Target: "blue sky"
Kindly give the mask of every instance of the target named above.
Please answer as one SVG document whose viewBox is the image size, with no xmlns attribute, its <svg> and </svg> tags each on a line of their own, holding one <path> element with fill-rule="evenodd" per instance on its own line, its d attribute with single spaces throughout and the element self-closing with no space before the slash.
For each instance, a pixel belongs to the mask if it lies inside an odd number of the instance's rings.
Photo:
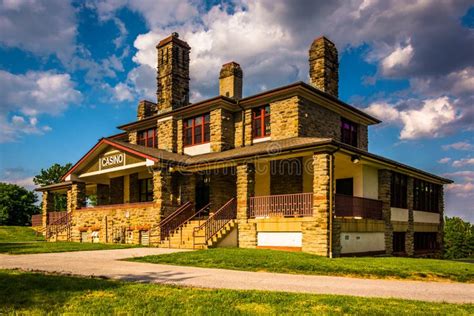
<svg viewBox="0 0 474 316">
<path fill-rule="evenodd" d="M 56 163 L 76 162 L 100 137 L 117 133 L 115 126 L 135 120 L 137 102 L 142 99 L 155 100 L 155 44 L 175 30 L 191 45 L 191 98 L 194 102 L 217 94 L 218 72 L 223 63 L 233 60 L 241 64 L 244 72 L 244 96 L 300 80 L 308 81 L 307 52 L 313 39 L 324 34 L 337 44 L 340 58 L 340 98 L 382 119 L 384 123 L 370 129 L 369 146 L 370 151 L 455 180 L 455 184 L 446 188 L 446 213 L 474 221 L 474 35 L 474 8 L 471 1 L 379 1 L 375 0 L 327 1 L 207 1 L 148 1 L 114 0 L 69 2 L 62 0 L 0 0 L 0 180 L 32 188 L 32 177 L 41 169 Z"/>
</svg>

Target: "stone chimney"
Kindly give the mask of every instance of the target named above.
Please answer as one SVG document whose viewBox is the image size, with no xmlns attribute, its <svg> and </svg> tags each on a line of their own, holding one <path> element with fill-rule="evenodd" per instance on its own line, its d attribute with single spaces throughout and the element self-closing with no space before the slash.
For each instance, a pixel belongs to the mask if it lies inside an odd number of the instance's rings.
<svg viewBox="0 0 474 316">
<path fill-rule="evenodd" d="M 155 103 L 145 100 L 141 100 L 138 105 L 137 110 L 137 120 L 142 120 L 157 113 L 157 106 Z"/>
<path fill-rule="evenodd" d="M 310 83 L 315 87 L 333 96 L 338 97 L 338 69 L 339 65 L 338 60 L 338 53 L 335 44 L 325 37 L 323 36 L 314 40 L 309 51 L 309 67 Z"/>
<path fill-rule="evenodd" d="M 157 102 L 158 112 L 161 113 L 173 110 L 185 106 L 189 104 L 189 58 L 190 48 L 187 43 L 179 39 L 179 34 L 175 32 L 168 37 L 160 41 L 157 46 L 158 60 L 157 83 Z"/>
<path fill-rule="evenodd" d="M 219 93 L 220 95 L 235 99 L 237 100 L 242 98 L 243 74 L 242 70 L 239 64 L 235 62 L 230 62 L 223 65 L 220 71 L 219 80 Z"/>
</svg>

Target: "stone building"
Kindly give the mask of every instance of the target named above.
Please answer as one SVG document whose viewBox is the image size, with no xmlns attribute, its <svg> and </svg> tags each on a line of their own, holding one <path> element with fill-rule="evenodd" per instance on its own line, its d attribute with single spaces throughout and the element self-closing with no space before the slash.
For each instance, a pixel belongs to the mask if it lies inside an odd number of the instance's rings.
<svg viewBox="0 0 474 316">
<path fill-rule="evenodd" d="M 381 254 L 415 256 L 438 256 L 443 247 L 443 185 L 452 181 L 368 152 L 368 126 L 380 123 L 378 119 L 338 99 L 338 53 L 334 44 L 324 36 L 314 40 L 309 50 L 309 83 L 298 82 L 250 96 L 243 95 L 243 70 L 237 62 L 224 63 L 219 74 L 219 96 L 193 103 L 189 103 L 189 45 L 174 33 L 157 44 L 157 101 L 139 101 L 136 121 L 119 126 L 123 133 L 100 139 L 64 176 L 62 182 L 38 188 L 43 194 L 43 232 L 49 240 L 68 240 L 80 242 L 133 243 L 162 247 L 201 248 L 235 246 L 249 248 L 271 248 L 309 252 L 325 256 Z M 54 194 L 67 195 L 67 210 L 54 210 L 51 201 Z"/>
</svg>

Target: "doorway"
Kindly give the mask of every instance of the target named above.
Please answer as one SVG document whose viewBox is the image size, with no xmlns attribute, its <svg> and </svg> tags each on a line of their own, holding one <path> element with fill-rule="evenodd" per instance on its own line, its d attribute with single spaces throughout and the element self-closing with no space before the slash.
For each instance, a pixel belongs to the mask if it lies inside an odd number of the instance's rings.
<svg viewBox="0 0 474 316">
<path fill-rule="evenodd" d="M 209 204 L 210 198 L 209 177 L 205 175 L 198 174 L 197 176 L 196 174 L 196 184 L 195 199 L 195 203 L 196 211 L 200 210 L 200 209 L 208 204 Z"/>
<path fill-rule="evenodd" d="M 353 178 L 345 178 L 343 179 L 336 179 L 336 194 L 346 195 L 351 196 L 353 196 Z"/>
</svg>

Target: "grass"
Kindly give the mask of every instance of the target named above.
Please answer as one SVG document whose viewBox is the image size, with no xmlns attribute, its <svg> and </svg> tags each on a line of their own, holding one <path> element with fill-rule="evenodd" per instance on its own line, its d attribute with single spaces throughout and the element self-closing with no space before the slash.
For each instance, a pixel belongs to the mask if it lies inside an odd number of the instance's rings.
<svg viewBox="0 0 474 316">
<path fill-rule="evenodd" d="M 331 259 L 302 252 L 287 252 L 271 250 L 231 248 L 218 248 L 191 252 L 175 253 L 163 255 L 134 258 L 129 260 L 152 263 L 230 269 L 235 270 L 258 271 L 300 274 L 349 276 L 356 277 L 410 279 L 428 281 L 443 281 L 474 282 L 474 264 L 444 260 L 388 257 L 342 258 Z"/>
<path fill-rule="evenodd" d="M 46 242 L 41 235 L 37 237 L 34 230 L 30 227 L 6 226 L 0 226 L 0 253 L 17 254 L 49 253 L 56 252 L 80 251 L 95 250 L 120 249 L 124 248 L 137 247 L 133 245 L 117 244 L 84 243 L 66 242 Z"/>
<path fill-rule="evenodd" d="M 20 226 L 0 226 L 0 243 L 11 242 L 27 242 L 44 241 L 44 237 L 41 235 L 36 236 L 36 232 L 30 227 Z"/>
<path fill-rule="evenodd" d="M 474 305 L 423 302 L 393 299 L 365 298 L 346 296 L 300 294 L 276 292 L 196 289 L 163 285 L 147 284 L 43 274 L 4 270 L 0 270 L 0 314 L 148 314 L 171 315 L 240 315 L 311 314 L 359 314 L 382 315 L 444 315 L 448 314 L 465 315 L 474 315 Z"/>
</svg>

